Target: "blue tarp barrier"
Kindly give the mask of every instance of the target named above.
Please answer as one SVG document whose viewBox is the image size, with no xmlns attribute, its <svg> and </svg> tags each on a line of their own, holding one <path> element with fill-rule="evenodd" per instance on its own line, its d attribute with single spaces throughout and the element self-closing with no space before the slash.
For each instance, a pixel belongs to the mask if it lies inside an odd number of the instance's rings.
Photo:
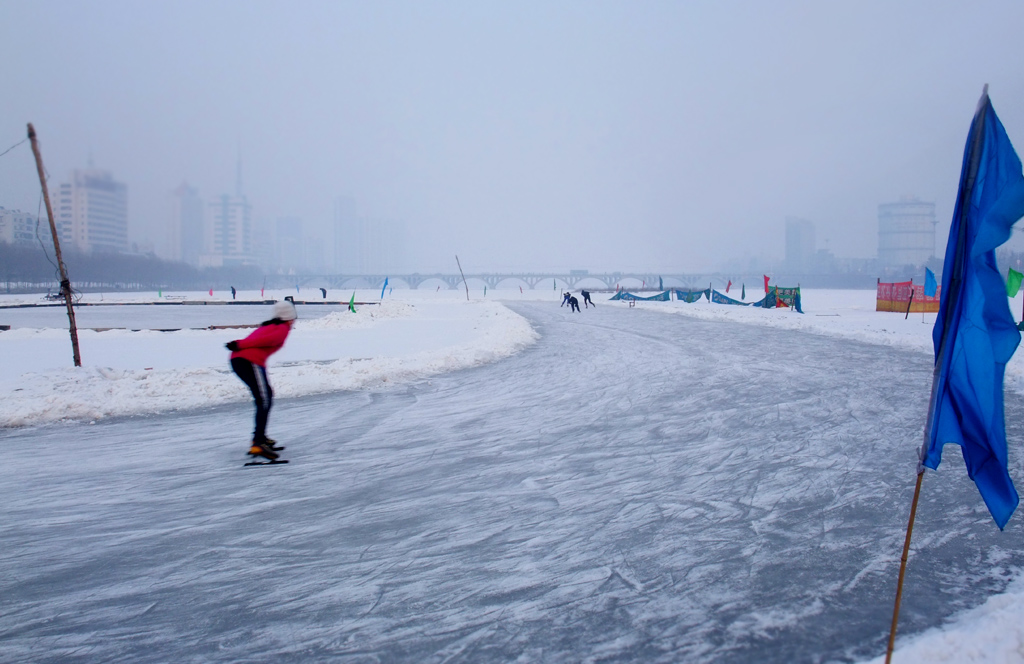
<svg viewBox="0 0 1024 664">
<path fill-rule="evenodd" d="M 670 301 L 670 291 L 665 291 L 655 295 L 646 297 L 633 294 L 625 291 L 621 291 L 611 298 L 611 300 L 626 300 L 649 301 Z"/>
<path fill-rule="evenodd" d="M 706 289 L 693 291 L 686 291 L 678 289 L 674 289 L 676 300 L 692 303 L 697 301 L 702 297 L 711 298 L 710 289 Z"/>
<path fill-rule="evenodd" d="M 749 306 L 749 303 L 743 302 L 729 297 L 713 289 L 711 296 L 711 301 L 715 303 L 721 304 L 745 306 Z"/>
</svg>

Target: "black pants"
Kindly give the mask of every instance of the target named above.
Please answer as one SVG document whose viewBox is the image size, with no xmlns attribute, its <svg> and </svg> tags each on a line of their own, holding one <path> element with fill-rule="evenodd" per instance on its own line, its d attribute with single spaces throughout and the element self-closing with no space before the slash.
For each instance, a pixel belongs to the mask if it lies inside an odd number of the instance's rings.
<svg viewBox="0 0 1024 664">
<path fill-rule="evenodd" d="M 272 405 L 273 392 L 267 379 L 265 368 L 254 364 L 248 360 L 236 357 L 231 360 L 232 369 L 249 388 L 254 398 L 256 407 L 255 420 L 255 429 L 253 433 L 253 443 L 266 443 L 266 436 L 265 432 L 270 409 Z"/>
<path fill-rule="evenodd" d="M 584 296 L 584 300 L 585 306 L 589 305 L 594 306 L 596 306 L 591 300 L 589 295 L 585 295 L 587 296 Z"/>
</svg>

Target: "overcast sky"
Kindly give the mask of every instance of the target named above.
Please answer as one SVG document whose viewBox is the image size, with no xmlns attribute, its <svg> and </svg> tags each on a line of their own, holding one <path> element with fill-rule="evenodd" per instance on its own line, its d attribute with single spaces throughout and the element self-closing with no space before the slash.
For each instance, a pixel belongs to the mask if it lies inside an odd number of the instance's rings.
<svg viewBox="0 0 1024 664">
<path fill-rule="evenodd" d="M 258 218 L 297 217 L 327 241 L 335 196 L 352 196 L 361 215 L 402 220 L 408 229 L 411 269 L 452 271 L 456 252 L 470 271 L 557 269 L 698 271 L 746 256 L 783 257 L 785 217 L 798 215 L 816 223 L 818 246 L 845 257 L 875 257 L 877 250 L 877 205 L 910 194 L 936 203 L 941 229 L 952 213 L 966 133 L 984 82 L 1017 150 L 1024 149 L 1024 2 L 781 2 L 250 2 L 0 1 L 0 152 L 24 137 L 26 121 L 36 124 L 52 183 L 93 161 L 128 185 L 130 233 L 135 240 L 162 242 L 170 190 L 186 180 L 207 197 L 234 192 L 236 157 L 241 146 L 244 188 Z M 38 186 L 27 144 L 0 159 L 0 206 L 36 210 Z"/>
</svg>

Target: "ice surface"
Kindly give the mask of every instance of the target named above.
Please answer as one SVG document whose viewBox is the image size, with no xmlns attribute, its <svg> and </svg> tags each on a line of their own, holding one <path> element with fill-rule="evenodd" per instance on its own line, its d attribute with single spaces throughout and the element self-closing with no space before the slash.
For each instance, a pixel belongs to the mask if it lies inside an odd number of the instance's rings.
<svg viewBox="0 0 1024 664">
<path fill-rule="evenodd" d="M 0 661 L 599 661 L 832 662 L 876 656 L 884 647 L 930 378 L 928 354 L 789 330 L 662 315 L 647 307 L 602 306 L 572 316 L 552 302 L 508 305 L 531 321 L 541 338 L 505 360 L 392 387 L 278 400 L 269 432 L 287 446 L 288 467 L 241 468 L 252 407 L 243 401 L 196 411 L 2 430 L 6 478 L 0 485 Z M 987 599 L 1005 589 L 1024 563 L 1020 518 L 999 533 L 952 449 L 940 470 L 926 478 L 904 598 L 901 634 L 917 634 L 967 610 L 1012 602 L 1015 595 Z M 1022 437 L 1020 399 L 1009 399 L 1007 424 L 1011 440 Z M 1020 456 L 1011 454 L 1014 477 L 1022 477 Z"/>
</svg>

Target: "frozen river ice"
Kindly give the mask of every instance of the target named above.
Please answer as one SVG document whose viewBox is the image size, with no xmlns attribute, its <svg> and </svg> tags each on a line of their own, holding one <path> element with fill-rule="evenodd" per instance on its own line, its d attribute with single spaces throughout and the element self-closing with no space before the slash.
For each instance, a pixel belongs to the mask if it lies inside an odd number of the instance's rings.
<svg viewBox="0 0 1024 664">
<path fill-rule="evenodd" d="M 216 661 L 477 662 L 484 661 L 847 662 L 880 653 L 884 647 L 930 381 L 930 359 L 926 355 L 784 330 L 705 321 L 609 306 L 572 315 L 550 303 L 510 304 L 542 334 L 538 343 L 501 362 L 383 391 L 342 393 L 276 402 L 269 433 L 288 446 L 289 466 L 242 468 L 250 404 L 177 414 L 0 431 L 5 473 L 0 493 L 0 661 Z M 1003 589 L 1010 575 L 1024 566 L 1021 515 L 999 533 L 953 449 L 949 447 L 941 472 L 926 476 L 904 598 L 901 634 L 919 632 Z M 1007 405 L 1009 436 L 1019 441 L 1024 407 L 1011 395 Z"/>
</svg>

